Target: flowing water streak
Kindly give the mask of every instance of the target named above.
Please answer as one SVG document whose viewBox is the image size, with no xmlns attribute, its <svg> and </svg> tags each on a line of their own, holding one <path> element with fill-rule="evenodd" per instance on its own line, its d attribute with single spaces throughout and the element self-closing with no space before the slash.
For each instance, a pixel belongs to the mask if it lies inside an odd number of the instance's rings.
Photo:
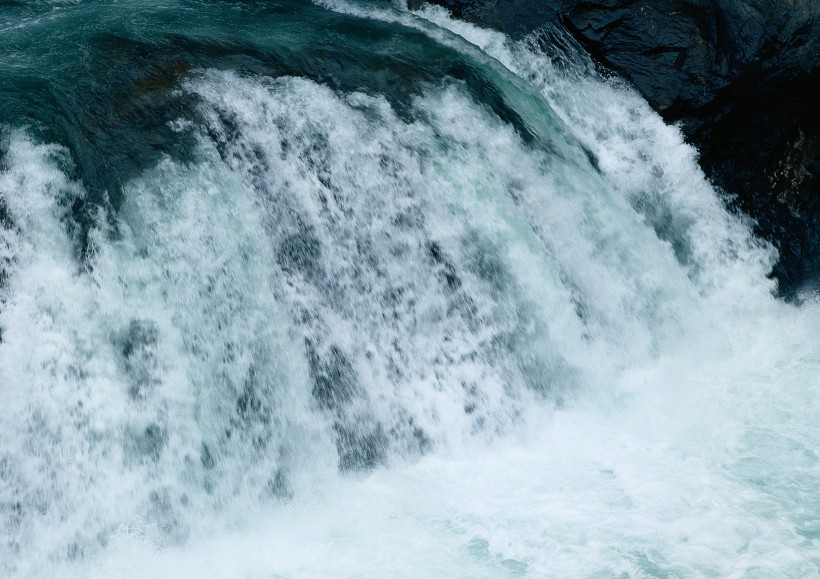
<svg viewBox="0 0 820 579">
<path fill-rule="evenodd" d="M 337 3 L 333 9 L 413 28 L 466 55 L 519 118 L 505 120 L 462 79 L 420 83 L 403 107 L 375 90 L 333 90 L 312 79 L 212 69 L 189 71 L 170 97 L 186 105 L 169 127 L 175 139 L 192 145 L 190 160 L 166 155 L 123 183 L 120 205 L 99 204 L 84 248 L 73 208 L 91 201 L 65 150 L 13 129 L 6 135 L 2 177 L 4 272 L 0 374 L 5 400 L 0 465 L 4 566 L 16 575 L 168 576 L 371 576 L 508 575 L 817 573 L 818 511 L 812 496 L 818 484 L 816 306 L 788 307 L 770 297 L 771 249 L 752 238 L 745 222 L 727 213 L 695 165 L 694 154 L 629 88 L 599 78 L 575 56 L 563 64 L 538 36 L 515 44 L 426 8 L 418 17 L 381 7 Z"/>
</svg>

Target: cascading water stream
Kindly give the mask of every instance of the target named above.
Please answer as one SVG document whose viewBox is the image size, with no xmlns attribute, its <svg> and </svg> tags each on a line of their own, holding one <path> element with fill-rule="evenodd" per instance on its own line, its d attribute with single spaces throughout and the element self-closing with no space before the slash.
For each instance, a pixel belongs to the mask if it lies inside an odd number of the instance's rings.
<svg viewBox="0 0 820 579">
<path fill-rule="evenodd" d="M 0 571 L 9 576 L 301 577 L 306 576 L 814 576 L 820 563 L 817 305 L 809 299 L 799 307 L 776 301 L 768 273 L 776 257 L 699 173 L 693 151 L 627 85 L 599 77 L 582 53 L 558 31 L 543 31 L 520 42 L 456 21 L 429 7 L 413 13 L 370 2 L 134 2 L 22 2 L 0 9 L 0 393 Z"/>
</svg>

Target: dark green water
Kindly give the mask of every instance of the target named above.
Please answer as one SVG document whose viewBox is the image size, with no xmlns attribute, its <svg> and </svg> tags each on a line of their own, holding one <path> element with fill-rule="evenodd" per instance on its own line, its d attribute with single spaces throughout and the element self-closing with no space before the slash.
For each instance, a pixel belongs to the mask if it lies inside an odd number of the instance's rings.
<svg viewBox="0 0 820 579">
<path fill-rule="evenodd" d="M 166 124 L 192 108 L 193 103 L 171 95 L 182 77 L 201 69 L 234 70 L 241 74 L 267 76 L 300 76 L 340 91 L 358 91 L 386 96 L 399 115 L 408 115 L 408 103 L 427 86 L 439 86 L 446 79 L 462 81 L 470 93 L 529 138 L 531 130 L 510 105 L 498 83 L 498 67 L 487 66 L 487 57 L 477 60 L 436 42 L 421 32 L 400 25 L 340 14 L 308 2 L 257 2 L 22 2 L 3 7 L 0 76 L 0 124 L 29 128 L 38 139 L 68 146 L 80 177 L 96 202 L 105 190 L 117 204 L 122 184 L 166 155 L 185 160 L 191 144 L 174 137 Z"/>
</svg>

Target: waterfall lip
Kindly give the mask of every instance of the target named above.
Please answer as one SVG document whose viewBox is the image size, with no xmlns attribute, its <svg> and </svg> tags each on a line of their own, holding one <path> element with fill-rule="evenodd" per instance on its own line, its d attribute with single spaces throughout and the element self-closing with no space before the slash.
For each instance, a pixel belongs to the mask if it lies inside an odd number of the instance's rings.
<svg viewBox="0 0 820 579">
<path fill-rule="evenodd" d="M 436 42 L 452 48 L 474 61 L 481 67 L 487 67 L 495 73 L 496 78 L 491 80 L 496 86 L 501 85 L 502 96 L 518 114 L 523 114 L 525 131 L 534 137 L 538 145 L 557 155 L 563 155 L 563 144 L 581 148 L 591 164 L 595 166 L 593 153 L 580 144 L 539 91 L 533 89 L 503 62 L 485 50 L 478 44 L 450 29 L 416 13 L 394 7 L 363 8 L 356 3 L 345 0 L 314 0 L 316 4 L 333 11 L 384 22 L 399 24 L 405 28 L 419 30 Z M 563 160 L 571 162 L 572 156 L 568 154 Z"/>
</svg>

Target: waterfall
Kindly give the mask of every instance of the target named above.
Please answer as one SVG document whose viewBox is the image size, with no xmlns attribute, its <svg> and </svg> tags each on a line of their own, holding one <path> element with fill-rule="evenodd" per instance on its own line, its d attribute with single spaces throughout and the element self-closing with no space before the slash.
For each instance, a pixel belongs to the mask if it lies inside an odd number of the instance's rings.
<svg viewBox="0 0 820 579">
<path fill-rule="evenodd" d="M 778 255 L 702 176 L 693 149 L 624 82 L 604 77 L 560 30 L 545 30 L 516 42 L 426 7 L 416 12 L 365 2 L 213 3 L 177 0 L 159 6 L 135 1 L 128 11 L 116 2 L 21 3 L 0 20 L 0 124 L 0 394 L 0 571 L 19 577 L 591 576 L 812 575 L 820 563 L 818 350 L 819 308 L 810 298 L 798 307 L 775 300 L 769 273 Z"/>
</svg>

